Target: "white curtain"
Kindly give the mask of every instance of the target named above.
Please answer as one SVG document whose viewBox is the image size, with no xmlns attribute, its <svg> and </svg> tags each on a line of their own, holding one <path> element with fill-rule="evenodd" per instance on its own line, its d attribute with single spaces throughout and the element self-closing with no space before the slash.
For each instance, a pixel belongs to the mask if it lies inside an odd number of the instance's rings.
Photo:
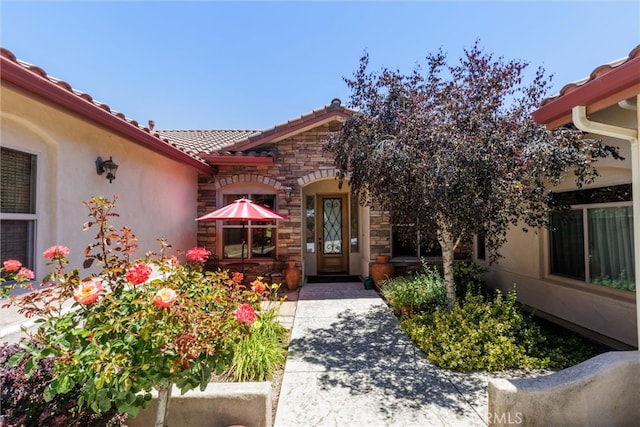
<svg viewBox="0 0 640 427">
<path fill-rule="evenodd" d="M 634 268 L 632 207 L 612 207 L 606 208 L 588 209 L 589 243 L 590 252 L 589 256 L 591 281 L 630 290 L 628 286 L 634 282 Z"/>
</svg>

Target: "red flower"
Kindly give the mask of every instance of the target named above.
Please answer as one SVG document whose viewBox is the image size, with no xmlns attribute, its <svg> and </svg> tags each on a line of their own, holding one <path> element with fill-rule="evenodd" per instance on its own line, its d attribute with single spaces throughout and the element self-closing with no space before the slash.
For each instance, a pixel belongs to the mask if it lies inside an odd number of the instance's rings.
<svg viewBox="0 0 640 427">
<path fill-rule="evenodd" d="M 3 262 L 3 266 L 6 271 L 11 272 L 18 271 L 22 265 L 20 261 L 12 259 L 10 259 Z"/>
<path fill-rule="evenodd" d="M 240 304 L 237 309 L 233 313 L 234 319 L 239 322 L 244 323 L 250 324 L 256 319 L 256 314 L 252 306 L 248 304 Z"/>
<path fill-rule="evenodd" d="M 240 272 L 233 272 L 232 275 L 232 281 L 236 284 L 241 284 L 244 278 L 244 274 Z"/>
<path fill-rule="evenodd" d="M 252 282 L 251 283 L 251 289 L 255 292 L 260 294 L 264 293 L 266 289 L 266 286 L 262 281 L 256 280 Z"/>
<path fill-rule="evenodd" d="M 156 294 L 153 299 L 153 304 L 159 307 L 167 308 L 173 305 L 177 298 L 177 294 L 173 289 L 167 288 L 161 288 Z"/>
<path fill-rule="evenodd" d="M 22 267 L 18 272 L 16 276 L 16 278 L 20 281 L 33 280 L 35 276 L 33 272 L 33 271 L 30 270 L 24 267 Z"/>
<path fill-rule="evenodd" d="M 98 279 L 91 278 L 82 282 L 74 289 L 73 294 L 75 300 L 80 303 L 86 305 L 94 303 L 98 298 L 103 289 L 102 282 Z"/>
<path fill-rule="evenodd" d="M 196 262 L 202 262 L 206 261 L 210 254 L 210 252 L 203 247 L 194 247 L 186 252 L 186 256 L 189 261 Z"/>
<path fill-rule="evenodd" d="M 142 263 L 138 263 L 131 266 L 127 271 L 126 275 L 126 279 L 135 286 L 145 282 L 149 279 L 152 271 L 151 267 L 147 265 Z"/>
<path fill-rule="evenodd" d="M 55 245 L 50 247 L 43 253 L 43 254 L 45 258 L 50 259 L 55 257 L 68 256 L 70 252 L 70 250 L 68 247 L 60 245 Z"/>
</svg>

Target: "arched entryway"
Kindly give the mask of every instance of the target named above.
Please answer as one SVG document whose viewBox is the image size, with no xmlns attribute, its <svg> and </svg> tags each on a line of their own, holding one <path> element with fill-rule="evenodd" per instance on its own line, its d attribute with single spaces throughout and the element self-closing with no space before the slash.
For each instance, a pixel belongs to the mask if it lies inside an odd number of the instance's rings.
<svg viewBox="0 0 640 427">
<path fill-rule="evenodd" d="M 302 191 L 303 228 L 302 233 L 302 259 L 306 276 L 327 275 L 344 275 L 359 276 L 363 274 L 363 260 L 368 258 L 368 235 L 365 231 L 368 223 L 366 216 L 367 209 L 360 207 L 350 193 L 348 183 L 344 183 L 340 189 L 334 170 L 327 170 L 317 172 L 299 180 Z"/>
</svg>

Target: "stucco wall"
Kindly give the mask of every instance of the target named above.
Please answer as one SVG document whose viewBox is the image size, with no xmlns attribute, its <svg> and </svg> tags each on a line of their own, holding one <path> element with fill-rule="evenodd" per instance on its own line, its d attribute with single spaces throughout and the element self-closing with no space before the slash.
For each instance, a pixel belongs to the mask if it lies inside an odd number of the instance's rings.
<svg viewBox="0 0 640 427">
<path fill-rule="evenodd" d="M 607 337 L 630 346 L 637 346 L 635 293 L 587 284 L 574 280 L 551 276 L 548 272 L 548 230 L 531 230 L 527 233 L 522 232 L 522 225 L 511 229 L 508 234 L 506 243 L 500 251 L 503 256 L 498 263 L 493 265 L 486 277 L 489 283 L 504 290 L 516 285 L 518 300 L 543 314 L 547 314 L 581 328 L 587 333 L 594 332 L 594 337 L 602 339 Z M 600 176 L 595 182 L 583 188 L 631 183 L 630 142 L 608 138 L 603 138 L 606 143 L 619 147 L 624 161 L 615 160 L 611 158 L 603 159 L 598 162 L 598 169 Z M 572 175 L 568 174 L 566 180 L 554 190 L 559 191 L 576 190 Z"/>
<path fill-rule="evenodd" d="M 4 147 L 30 152 L 38 156 L 37 183 L 37 225 L 36 268 L 39 278 L 46 270 L 41 254 L 49 245 L 60 244 L 70 247 L 72 265 L 82 264 L 84 247 L 92 241 L 96 231 L 82 232 L 82 226 L 87 220 L 87 209 L 81 204 L 92 196 L 119 197 L 116 211 L 122 216 L 113 223 L 118 226 L 127 225 L 136 233 L 140 249 L 136 255 L 143 257 L 145 251 L 158 249 L 156 238 L 165 237 L 177 249 L 188 249 L 196 243 L 197 171 L 191 167 L 150 151 L 124 138 L 46 102 L 25 95 L 22 91 L 3 82 L 1 95 L 2 99 L 1 136 Z M 97 175 L 95 161 L 98 155 L 107 160 L 110 155 L 119 166 L 116 179 L 110 184 L 104 175 Z"/>
</svg>

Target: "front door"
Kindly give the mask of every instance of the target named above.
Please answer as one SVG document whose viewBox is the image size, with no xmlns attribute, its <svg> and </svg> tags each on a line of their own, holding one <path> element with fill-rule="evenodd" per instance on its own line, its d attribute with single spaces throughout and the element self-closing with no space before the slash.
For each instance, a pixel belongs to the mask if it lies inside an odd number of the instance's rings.
<svg viewBox="0 0 640 427">
<path fill-rule="evenodd" d="M 336 195 L 317 195 L 318 216 L 317 227 L 318 245 L 319 249 L 318 254 L 318 273 L 321 274 L 348 274 L 348 231 L 347 210 L 348 206 L 346 193 Z"/>
</svg>

